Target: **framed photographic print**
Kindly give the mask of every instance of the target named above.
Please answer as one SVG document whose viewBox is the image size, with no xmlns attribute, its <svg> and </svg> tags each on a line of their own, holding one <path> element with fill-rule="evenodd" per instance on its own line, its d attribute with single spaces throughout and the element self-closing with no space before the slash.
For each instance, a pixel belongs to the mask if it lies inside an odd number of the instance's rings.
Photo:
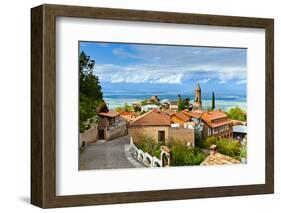
<svg viewBox="0 0 281 213">
<path fill-rule="evenodd" d="M 31 191 L 31 203 L 43 208 L 170 200 L 274 193 L 274 32 L 274 19 L 176 13 L 57 5 L 42 5 L 31 9 L 31 72 L 32 92 Z"/>
</svg>

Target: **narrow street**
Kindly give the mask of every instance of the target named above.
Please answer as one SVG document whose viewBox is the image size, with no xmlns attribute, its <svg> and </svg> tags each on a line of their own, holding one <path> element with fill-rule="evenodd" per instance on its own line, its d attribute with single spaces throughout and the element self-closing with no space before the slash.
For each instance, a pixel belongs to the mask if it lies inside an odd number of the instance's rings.
<svg viewBox="0 0 281 213">
<path fill-rule="evenodd" d="M 84 151 L 80 155 L 80 170 L 104 169 L 111 169 L 130 168 L 143 167 L 143 165 L 139 163 L 134 159 L 132 158 L 128 148 L 130 141 L 129 136 L 125 136 L 109 141 L 100 141 L 90 144 L 88 144 Z"/>
</svg>

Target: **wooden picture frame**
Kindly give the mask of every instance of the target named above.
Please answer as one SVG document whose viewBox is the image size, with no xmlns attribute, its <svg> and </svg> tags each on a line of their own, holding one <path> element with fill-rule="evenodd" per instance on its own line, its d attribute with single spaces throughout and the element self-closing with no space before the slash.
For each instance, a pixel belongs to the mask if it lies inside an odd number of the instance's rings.
<svg viewBox="0 0 281 213">
<path fill-rule="evenodd" d="M 31 120 L 31 203 L 39 207 L 46 208 L 74 206 L 126 203 L 171 200 L 228 196 L 261 194 L 274 193 L 274 23 L 273 19 L 241 17 L 209 15 L 163 12 L 119 9 L 99 8 L 74 6 L 54 5 L 42 5 L 31 9 Z M 266 59 L 266 117 L 265 121 L 266 131 L 266 152 L 265 184 L 251 185 L 211 187 L 205 188 L 179 189 L 114 193 L 60 196 L 56 196 L 56 78 L 56 17 L 64 17 L 118 20 L 169 23 L 237 27 L 258 28 L 265 29 L 266 39 Z"/>
</svg>

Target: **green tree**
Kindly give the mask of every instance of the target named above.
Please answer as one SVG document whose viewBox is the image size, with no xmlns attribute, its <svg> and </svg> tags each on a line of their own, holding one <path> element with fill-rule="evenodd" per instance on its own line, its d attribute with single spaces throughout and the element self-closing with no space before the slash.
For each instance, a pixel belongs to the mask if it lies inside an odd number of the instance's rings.
<svg viewBox="0 0 281 213">
<path fill-rule="evenodd" d="M 178 111 L 180 111 L 185 109 L 189 109 L 189 106 L 190 98 L 188 97 L 184 99 L 183 100 L 180 94 L 178 94 Z"/>
<path fill-rule="evenodd" d="M 212 96 L 212 112 L 215 108 L 215 95 L 213 91 Z"/>
<path fill-rule="evenodd" d="M 178 100 L 179 102 L 182 101 L 181 95 L 179 93 L 178 95 Z"/>
<path fill-rule="evenodd" d="M 141 106 L 143 106 L 147 105 L 147 100 L 143 100 L 142 102 L 141 100 Z"/>
<path fill-rule="evenodd" d="M 101 108 L 106 109 L 106 106 L 103 100 L 103 96 L 102 89 L 100 85 L 99 78 L 93 74 L 94 67 L 96 62 L 89 57 L 83 50 L 79 56 L 79 103 L 80 101 L 79 110 L 79 120 L 80 132 L 83 132 L 90 127 L 89 119 L 90 119 L 96 116 L 96 109 L 99 105 Z"/>
<path fill-rule="evenodd" d="M 140 105 L 136 104 L 137 105 L 133 105 L 133 108 L 134 112 L 140 112 L 141 110 L 141 109 Z"/>
<path fill-rule="evenodd" d="M 181 100 L 179 101 L 178 102 L 178 111 L 180 111 L 186 109 L 186 107 L 183 101 Z"/>
<path fill-rule="evenodd" d="M 124 105 L 124 111 L 127 112 L 131 111 L 131 106 L 129 106 L 126 102 Z"/>
<path fill-rule="evenodd" d="M 187 108 L 189 108 L 190 102 L 190 98 L 188 97 L 184 99 L 184 103 Z"/>
<path fill-rule="evenodd" d="M 246 121 L 247 117 L 247 116 L 246 112 L 237 106 L 238 107 L 231 108 L 227 113 L 227 114 L 229 117 L 230 118 L 234 120 Z"/>
</svg>

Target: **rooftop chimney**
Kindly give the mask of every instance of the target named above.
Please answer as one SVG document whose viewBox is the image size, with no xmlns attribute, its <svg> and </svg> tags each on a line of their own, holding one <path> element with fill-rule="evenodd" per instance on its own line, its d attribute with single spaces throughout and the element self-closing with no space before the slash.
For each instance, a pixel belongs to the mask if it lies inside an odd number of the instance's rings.
<svg viewBox="0 0 281 213">
<path fill-rule="evenodd" d="M 218 148 L 217 145 L 213 144 L 210 146 L 210 155 L 214 155 L 218 152 Z"/>
</svg>

